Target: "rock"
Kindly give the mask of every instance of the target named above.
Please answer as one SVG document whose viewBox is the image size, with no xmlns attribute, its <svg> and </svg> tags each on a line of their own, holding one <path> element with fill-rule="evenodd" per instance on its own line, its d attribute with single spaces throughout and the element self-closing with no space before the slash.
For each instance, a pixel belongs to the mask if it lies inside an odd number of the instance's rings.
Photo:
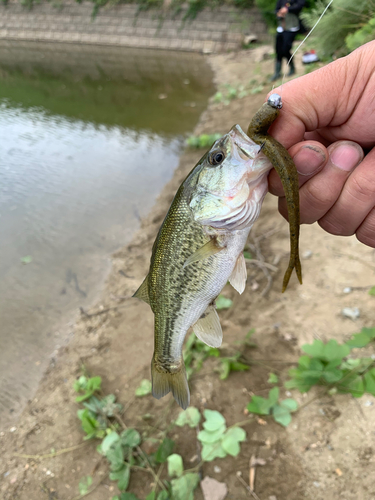
<svg viewBox="0 0 375 500">
<path fill-rule="evenodd" d="M 202 482 L 200 483 L 204 498 L 204 500 L 224 500 L 227 495 L 228 491 L 227 487 L 225 483 L 221 483 L 215 479 L 206 476 Z"/>
<path fill-rule="evenodd" d="M 302 257 L 303 259 L 307 259 L 311 258 L 311 257 L 313 254 L 314 253 L 310 250 L 306 250 L 306 251 L 302 253 Z"/>
<path fill-rule="evenodd" d="M 343 316 L 352 319 L 353 321 L 360 317 L 360 312 L 359 308 L 355 307 L 352 308 L 346 307 L 342 309 L 342 312 Z"/>
<path fill-rule="evenodd" d="M 352 292 L 352 288 L 350 287 L 346 287 L 343 289 L 343 293 L 348 294 Z"/>
</svg>

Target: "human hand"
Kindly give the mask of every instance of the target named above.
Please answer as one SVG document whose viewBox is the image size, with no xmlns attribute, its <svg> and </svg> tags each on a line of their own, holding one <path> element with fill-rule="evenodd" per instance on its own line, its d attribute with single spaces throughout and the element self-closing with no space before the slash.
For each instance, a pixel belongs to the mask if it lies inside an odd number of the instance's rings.
<svg viewBox="0 0 375 500">
<path fill-rule="evenodd" d="M 284 6 L 285 7 L 283 7 L 278 11 L 277 16 L 280 17 L 285 17 L 285 16 L 288 12 L 288 8 Z"/>
<path fill-rule="evenodd" d="M 282 95 L 283 106 L 280 116 L 270 129 L 270 134 L 286 147 L 294 160 L 299 174 L 301 223 L 311 223 L 318 221 L 319 225 L 329 233 L 339 235 L 350 235 L 355 234 L 362 243 L 375 248 L 375 128 L 373 124 L 375 115 L 375 40 L 358 49 L 348 56 L 338 60 L 310 74 L 292 81 L 273 91 Z M 275 171 L 271 171 L 269 178 L 269 191 L 279 197 L 279 211 L 287 219 L 287 210 L 281 182 Z M 367 151 L 366 157 L 362 148 Z"/>
</svg>

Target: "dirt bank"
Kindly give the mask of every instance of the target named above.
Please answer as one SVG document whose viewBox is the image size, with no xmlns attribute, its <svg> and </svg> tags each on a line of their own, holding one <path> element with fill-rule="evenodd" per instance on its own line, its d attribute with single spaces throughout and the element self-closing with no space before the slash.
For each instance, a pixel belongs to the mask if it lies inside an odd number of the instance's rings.
<svg viewBox="0 0 375 500">
<path fill-rule="evenodd" d="M 68 453 L 53 457 L 20 458 L 14 454 L 42 455 L 81 444 L 83 435 L 76 415 L 77 407 L 72 386 L 84 363 L 89 373 L 102 376 L 104 393 L 114 393 L 127 408 L 124 417 L 127 424 L 144 430 L 146 424 L 142 416 L 151 414 L 151 425 L 162 428 L 180 412 L 175 403 L 166 414 L 167 398 L 157 401 L 150 396 L 135 400 L 134 392 L 141 379 L 150 377 L 149 367 L 153 349 L 153 318 L 148 305 L 128 298 L 137 288 L 147 272 L 153 241 L 178 186 L 201 155 L 202 151 L 185 151 L 172 180 L 162 192 L 154 208 L 129 246 L 114 254 L 113 266 L 102 300 L 76 323 L 73 340 L 53 359 L 37 393 L 12 429 L 7 428 L 1 436 L 0 495 L 5 500 L 73 499 L 78 497 L 78 483 L 83 476 L 92 475 L 98 487 L 87 497 L 94 500 L 107 500 L 115 494 L 114 483 L 108 479 L 108 467 L 95 450 L 96 444 L 91 441 Z M 375 284 L 375 253 L 352 238 L 333 237 L 325 233 L 316 225 L 302 227 L 301 254 L 307 257 L 303 259 L 304 285 L 300 286 L 294 276 L 285 295 L 280 293 L 282 277 L 287 264 L 289 246 L 288 226 L 278 213 L 275 198 L 267 196 L 260 219 L 251 234 L 250 241 L 267 262 L 277 267 L 269 294 L 261 295 L 268 281 L 259 266 L 249 265 L 247 288 L 241 297 L 228 285 L 222 294 L 234 301 L 233 307 L 221 313 L 226 353 L 253 327 L 256 349 L 248 349 L 245 354 L 254 364 L 248 372 L 232 374 L 222 382 L 214 370 L 216 359 L 209 359 L 191 383 L 192 406 L 221 410 L 230 425 L 245 418 L 244 411 L 252 393 L 263 395 L 269 390 L 268 375 L 271 370 L 285 380 L 289 362 L 295 362 L 300 354 L 300 346 L 316 338 L 344 340 L 362 327 L 375 325 L 375 299 L 369 296 L 366 287 Z M 327 396 L 315 398 L 312 390 L 305 398 L 298 393 L 292 395 L 301 403 L 313 400 L 293 416 L 293 421 L 286 429 L 273 422 L 250 418 L 246 426 L 247 438 L 237 458 L 218 459 L 203 466 L 203 472 L 227 483 L 231 499 L 249 498 L 249 494 L 237 479 L 238 470 L 247 481 L 249 473 L 249 458 L 253 455 L 266 459 L 266 465 L 257 469 L 255 489 L 259 499 L 296 500 L 307 498 L 313 500 L 369 500 L 375 498 L 373 475 L 375 458 L 374 398 L 367 395 L 357 400 L 347 396 Z M 258 86 L 272 70 L 272 60 L 257 62 L 261 48 L 255 51 L 209 57 L 219 84 L 245 84 L 253 79 Z M 262 103 L 269 88 L 268 83 L 262 92 L 231 101 L 229 105 L 211 103 L 196 129 L 196 133 L 226 132 L 235 122 L 246 128 L 250 118 Z M 177 452 L 183 456 L 186 468 L 193 466 L 196 453 L 195 431 L 173 431 Z M 150 490 L 151 476 L 135 472 L 129 487 L 143 499 Z M 342 317 L 341 310 L 347 306 L 360 308 L 360 317 L 355 321 Z M 344 294 L 343 287 L 353 287 L 352 293 Z M 198 488 L 195 498 L 202 499 L 202 493 Z"/>
</svg>

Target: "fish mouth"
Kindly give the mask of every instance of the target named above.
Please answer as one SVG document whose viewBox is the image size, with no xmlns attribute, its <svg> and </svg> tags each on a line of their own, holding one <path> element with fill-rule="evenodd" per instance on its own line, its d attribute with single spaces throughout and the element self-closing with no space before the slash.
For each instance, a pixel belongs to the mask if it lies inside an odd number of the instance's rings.
<svg viewBox="0 0 375 500">
<path fill-rule="evenodd" d="M 237 160 L 249 162 L 249 181 L 253 178 L 255 178 L 267 172 L 272 168 L 272 164 L 268 159 L 261 151 L 262 147 L 258 145 L 251 139 L 244 132 L 239 125 L 234 125 L 227 135 L 231 141 L 233 154 Z"/>
</svg>

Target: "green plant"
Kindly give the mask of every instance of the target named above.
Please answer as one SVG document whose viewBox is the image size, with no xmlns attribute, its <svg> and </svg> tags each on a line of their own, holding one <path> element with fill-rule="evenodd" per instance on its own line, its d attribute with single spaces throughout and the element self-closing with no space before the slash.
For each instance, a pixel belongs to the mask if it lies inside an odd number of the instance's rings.
<svg viewBox="0 0 375 500">
<path fill-rule="evenodd" d="M 73 387 L 76 392 L 83 392 L 84 394 L 76 397 L 76 402 L 81 402 L 85 400 L 90 398 L 95 392 L 100 392 L 101 388 L 101 377 L 98 376 L 89 378 L 83 375 L 78 378 L 75 382 Z"/>
<path fill-rule="evenodd" d="M 369 293 L 370 296 L 375 296 L 375 286 L 371 288 L 368 293 Z"/>
<path fill-rule="evenodd" d="M 243 363 L 239 360 L 243 354 L 237 350 L 232 356 L 224 356 L 219 358 L 219 362 L 220 366 L 219 367 L 220 379 L 223 380 L 227 379 L 231 371 L 245 371 L 249 369 L 248 365 Z"/>
<path fill-rule="evenodd" d="M 202 444 L 202 461 L 211 461 L 217 458 L 223 458 L 229 455 L 236 457 L 240 451 L 240 443 L 246 439 L 246 433 L 241 427 L 233 426 L 227 429 L 225 419 L 223 415 L 217 411 L 207 409 L 203 412 L 206 420 L 203 424 L 204 429 L 198 433 L 198 439 Z"/>
<path fill-rule="evenodd" d="M 315 29 L 311 37 L 320 57 L 330 57 L 334 54 L 338 56 L 343 55 L 356 48 L 370 39 L 374 31 L 374 26 L 371 21 L 375 14 L 375 5 L 367 0 L 360 0 L 353 2 L 350 0 L 335 0 L 330 7 Z M 312 27 L 318 19 L 327 5 L 329 0 L 318 0 L 310 11 L 302 13 L 301 17 L 308 26 Z"/>
<path fill-rule="evenodd" d="M 147 379 L 143 379 L 140 384 L 136 389 L 135 394 L 137 397 L 141 397 L 147 395 L 151 393 L 152 387 L 151 381 L 150 381 Z"/>
<path fill-rule="evenodd" d="M 214 142 L 216 142 L 221 136 L 221 134 L 217 133 L 213 134 L 202 134 L 198 136 L 190 136 L 186 141 L 187 145 L 191 148 L 208 148 L 212 146 Z"/>
<path fill-rule="evenodd" d="M 91 476 L 86 476 L 81 479 L 79 483 L 79 491 L 80 495 L 85 495 L 88 493 L 89 489 L 89 488 L 92 484 L 93 480 Z"/>
<path fill-rule="evenodd" d="M 247 407 L 250 412 L 261 415 L 272 415 L 275 421 L 286 427 L 292 421 L 291 413 L 298 409 L 298 404 L 293 398 L 289 398 L 279 401 L 279 387 L 274 387 L 269 392 L 268 398 L 263 398 L 263 397 L 254 395 Z"/>
<path fill-rule="evenodd" d="M 347 342 L 339 345 L 334 339 L 325 343 L 320 340 L 316 340 L 311 344 L 302 345 L 302 349 L 307 355 L 300 356 L 297 367 L 288 371 L 291 378 L 284 385 L 290 389 L 295 388 L 302 392 L 307 392 L 315 385 L 322 385 L 332 392 L 349 393 L 356 397 L 361 397 L 365 391 L 375 396 L 375 363 L 371 357 L 355 358 L 347 358 L 352 349 L 364 347 L 375 339 L 375 328 L 364 328 Z"/>
<path fill-rule="evenodd" d="M 198 339 L 194 333 L 191 333 L 186 342 L 183 353 L 184 360 L 186 371 L 188 378 L 195 372 L 200 370 L 202 366 L 204 361 L 209 357 L 219 357 L 220 353 L 219 349 L 210 347 Z"/>
</svg>

